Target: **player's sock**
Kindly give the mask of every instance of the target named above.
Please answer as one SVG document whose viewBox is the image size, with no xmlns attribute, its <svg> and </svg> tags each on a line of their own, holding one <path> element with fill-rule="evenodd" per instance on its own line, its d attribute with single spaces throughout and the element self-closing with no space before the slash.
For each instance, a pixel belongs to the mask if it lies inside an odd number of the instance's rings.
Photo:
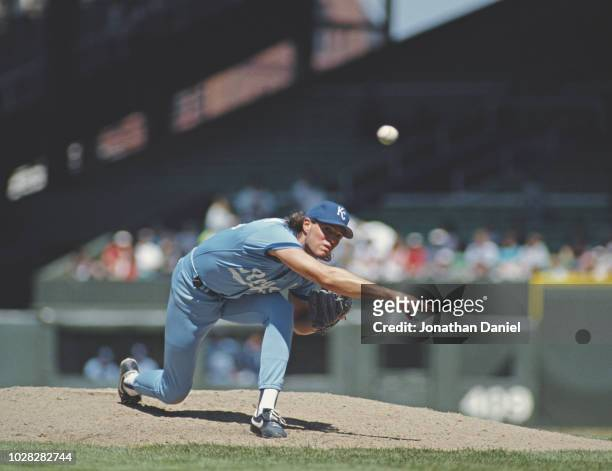
<svg viewBox="0 0 612 471">
<path fill-rule="evenodd" d="M 274 409 L 279 392 L 278 390 L 274 389 L 261 389 L 260 392 L 260 398 L 257 410 L 256 415 L 260 415 L 263 411 L 263 409 Z"/>
<path fill-rule="evenodd" d="M 131 396 L 138 396 L 139 394 L 134 388 L 133 384 L 139 373 L 136 371 L 129 371 L 129 373 L 128 371 L 124 377 L 123 382 L 123 383 L 125 387 L 124 389 L 127 394 Z"/>
</svg>

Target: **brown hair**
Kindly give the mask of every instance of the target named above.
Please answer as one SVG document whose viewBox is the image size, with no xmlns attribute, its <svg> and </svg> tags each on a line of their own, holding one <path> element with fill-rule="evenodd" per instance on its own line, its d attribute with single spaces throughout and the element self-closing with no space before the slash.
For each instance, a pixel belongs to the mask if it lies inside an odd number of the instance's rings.
<svg viewBox="0 0 612 471">
<path fill-rule="evenodd" d="M 305 217 L 305 213 L 302 211 L 297 211 L 290 214 L 290 215 L 284 218 L 288 226 L 296 235 L 300 234 L 302 230 Z"/>
</svg>

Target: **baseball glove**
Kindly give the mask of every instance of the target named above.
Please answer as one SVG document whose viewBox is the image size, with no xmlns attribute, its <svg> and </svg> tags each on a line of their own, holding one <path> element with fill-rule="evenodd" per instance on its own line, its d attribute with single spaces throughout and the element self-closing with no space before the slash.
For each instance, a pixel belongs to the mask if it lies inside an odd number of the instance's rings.
<svg viewBox="0 0 612 471">
<path fill-rule="evenodd" d="M 350 309 L 353 301 L 349 298 L 324 289 L 312 291 L 308 298 L 309 310 L 312 321 L 312 325 L 318 332 L 322 334 L 335 325 L 346 316 Z"/>
</svg>

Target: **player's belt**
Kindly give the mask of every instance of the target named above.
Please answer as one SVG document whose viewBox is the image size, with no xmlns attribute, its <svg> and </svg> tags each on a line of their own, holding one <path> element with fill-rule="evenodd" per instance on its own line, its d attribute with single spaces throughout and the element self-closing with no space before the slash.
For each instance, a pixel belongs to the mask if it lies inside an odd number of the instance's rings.
<svg viewBox="0 0 612 471">
<path fill-rule="evenodd" d="M 209 288 L 205 286 L 196 269 L 194 264 L 193 255 L 195 248 L 190 252 L 190 259 L 192 266 L 194 274 L 192 278 L 192 283 L 195 288 L 200 290 L 209 295 L 216 297 L 221 298 L 222 296 Z"/>
</svg>

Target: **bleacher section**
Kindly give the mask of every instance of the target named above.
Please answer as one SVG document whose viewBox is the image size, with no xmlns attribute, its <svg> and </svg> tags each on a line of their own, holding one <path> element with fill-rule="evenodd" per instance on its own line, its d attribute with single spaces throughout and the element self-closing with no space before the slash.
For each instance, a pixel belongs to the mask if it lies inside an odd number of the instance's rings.
<svg viewBox="0 0 612 471">
<path fill-rule="evenodd" d="M 522 193 L 471 194 L 403 195 L 388 195 L 381 206 L 375 210 L 361 212 L 360 216 L 366 219 L 374 219 L 388 223 L 404 234 L 411 232 L 420 232 L 425 234 L 433 228 L 442 226 L 450 228 L 464 241 L 470 241 L 476 228 L 486 228 L 493 231 L 497 236 L 503 236 L 506 231 L 515 231 L 519 237 L 525 236 L 530 232 L 541 232 L 551 250 L 558 250 L 562 245 L 589 242 L 596 244 L 606 243 L 612 235 L 609 195 L 603 194 L 538 194 L 526 195 Z"/>
<path fill-rule="evenodd" d="M 522 190 L 525 182 L 537 184 L 542 191 L 609 192 L 610 159 L 599 159 L 609 154 L 610 68 L 592 57 L 605 57 L 612 38 L 608 22 L 610 2 L 592 1 L 587 9 L 570 2 L 498 2 L 497 4 L 327 73 L 312 77 L 288 90 L 178 135 L 169 135 L 127 160 L 106 166 L 95 160 L 88 163 L 93 172 L 71 180 L 57 191 L 42 192 L 11 205 L 17 221 L 7 224 L 14 245 L 2 255 L 8 266 L 29 272 L 101 233 L 123 227 L 142 227 L 149 219 L 176 211 L 180 207 L 205 207 L 213 193 L 234 191 L 248 184 L 259 184 L 281 191 L 302 174 L 316 175 L 317 183 L 334 192 L 355 211 L 374 211 L 387 192 L 476 191 Z M 168 101 L 174 92 L 252 54 L 271 41 L 265 22 L 257 24 L 260 43 L 235 41 L 232 60 L 217 51 L 210 60 L 195 61 L 172 53 L 187 44 L 200 53 L 196 36 L 186 36 L 160 48 L 170 62 L 164 66 L 182 72 L 169 74 L 171 82 L 151 82 L 146 92 L 137 79 L 160 77 L 160 57 L 139 40 L 131 46 L 145 50 L 144 69 L 137 64 L 93 77 L 102 87 L 89 101 L 81 94 L 71 119 L 86 130 L 85 142 L 92 142 L 99 127 L 157 96 L 157 86 L 161 86 Z M 40 140 L 26 138 L 23 129 L 43 127 L 39 108 L 16 121 L 5 116 L 7 141 L 11 148 L 40 151 Z M 388 148 L 379 145 L 374 137 L 377 126 L 389 122 L 400 128 L 400 141 Z M 556 223 L 570 213 L 559 213 L 549 221 L 553 232 L 568 232 Z M 274 40 L 292 35 L 284 22 Z M 508 212 L 499 223 L 525 218 Z M 151 122 L 154 129 L 168 117 L 159 114 Z M 149 104 L 156 114 L 164 108 L 162 101 Z M 263 3 L 270 8 L 286 3 L 270 0 Z M 592 216 L 581 213 L 586 220 L 600 220 L 606 216 Z M 92 82 L 81 90 L 97 91 Z M 64 155 L 59 152 L 57 163 L 64 165 Z M 250 24 L 245 12 L 239 18 Z M 549 15 L 551 5 L 555 8 L 554 18 Z M 601 228 L 587 229 L 599 235 Z M 283 10 L 293 19 L 298 14 Z M 17 123 L 23 130 L 12 132 Z M 14 166 L 1 164 L 9 172 Z"/>
</svg>

